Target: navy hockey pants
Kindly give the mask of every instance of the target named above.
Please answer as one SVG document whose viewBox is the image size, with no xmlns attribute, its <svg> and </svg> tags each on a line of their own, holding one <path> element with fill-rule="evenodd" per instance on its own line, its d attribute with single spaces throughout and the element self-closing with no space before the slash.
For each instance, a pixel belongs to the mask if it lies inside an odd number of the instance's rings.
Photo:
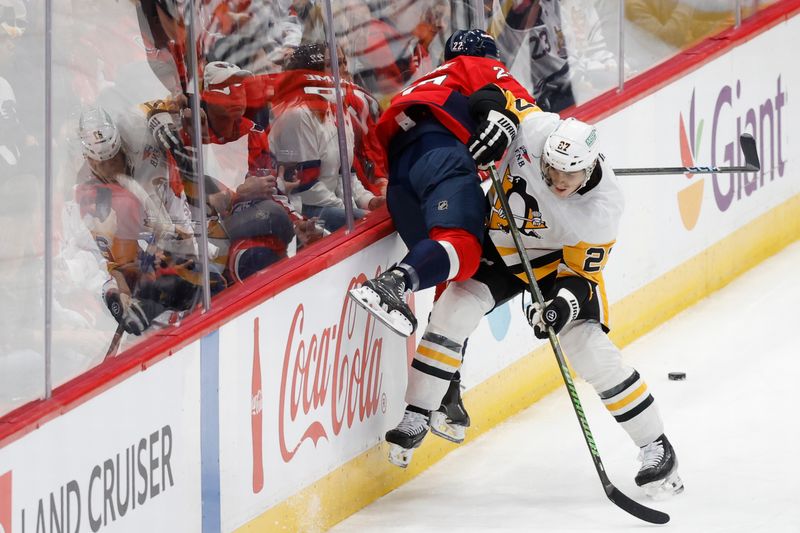
<svg viewBox="0 0 800 533">
<path fill-rule="evenodd" d="M 449 132 L 442 129 L 425 132 L 395 152 L 389 151 L 389 183 L 387 189 L 387 205 L 397 230 L 409 250 L 417 243 L 428 238 L 429 231 L 434 227 L 463 229 L 474 235 L 481 243 L 483 239 L 487 203 L 478 178 L 476 165 L 469 153 L 467 147 Z"/>
</svg>

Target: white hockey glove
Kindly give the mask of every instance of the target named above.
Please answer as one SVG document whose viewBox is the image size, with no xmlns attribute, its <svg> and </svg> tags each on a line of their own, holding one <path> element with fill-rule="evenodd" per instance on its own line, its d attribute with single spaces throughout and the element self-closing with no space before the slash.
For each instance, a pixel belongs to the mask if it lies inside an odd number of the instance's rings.
<svg viewBox="0 0 800 533">
<path fill-rule="evenodd" d="M 557 335 L 570 321 L 575 320 L 580 312 L 580 305 L 576 296 L 566 288 L 561 288 L 558 292 L 555 298 L 545 303 L 544 311 L 536 301 L 526 307 L 526 314 L 528 321 L 533 328 L 535 336 L 540 339 L 548 339 L 547 327 L 551 325 Z"/>
<path fill-rule="evenodd" d="M 506 149 L 515 138 L 519 122 L 517 117 L 511 113 L 506 113 L 495 110 L 491 110 L 484 121 L 478 127 L 475 132 L 466 143 L 471 155 L 480 168 L 485 168 L 501 158 Z"/>
<path fill-rule="evenodd" d="M 194 148 L 189 146 L 185 146 L 181 139 L 176 125 L 171 114 L 165 111 L 153 113 L 148 120 L 148 126 L 155 140 L 161 148 L 172 155 L 182 173 L 192 175 L 194 172 L 196 161 L 196 152 Z"/>
</svg>

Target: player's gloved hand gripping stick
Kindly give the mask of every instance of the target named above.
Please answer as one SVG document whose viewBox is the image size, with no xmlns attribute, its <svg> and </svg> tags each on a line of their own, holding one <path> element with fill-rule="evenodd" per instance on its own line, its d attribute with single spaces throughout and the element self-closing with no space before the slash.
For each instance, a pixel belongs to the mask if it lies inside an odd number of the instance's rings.
<svg viewBox="0 0 800 533">
<path fill-rule="evenodd" d="M 607 475 L 595 443 L 580 401 L 558 338 L 552 324 L 545 320 L 540 323 L 545 329 L 557 361 L 563 379 L 568 390 L 573 407 L 580 424 L 585 440 L 591 454 L 597 472 L 607 496 L 614 504 L 630 514 L 640 519 L 651 523 L 662 524 L 667 523 L 670 518 L 667 514 L 645 506 L 629 498 L 612 484 Z M 507 199 L 494 166 L 490 166 L 488 170 L 498 198 L 509 223 L 508 225 L 528 281 L 529 289 L 539 309 L 544 309 L 546 315 L 548 307 L 534 276 L 517 227 L 508 217 L 511 212 Z"/>
<path fill-rule="evenodd" d="M 468 149 L 479 167 L 484 168 L 501 158 L 506 149 L 516 136 L 519 120 L 513 113 L 495 110 L 490 110 L 485 120 L 478 126 L 477 130 L 467 142 Z"/>
<path fill-rule="evenodd" d="M 526 314 L 528 321 L 533 328 L 535 336 L 540 339 L 549 339 L 548 327 L 552 328 L 557 335 L 568 323 L 577 318 L 580 311 L 580 306 L 577 298 L 568 288 L 560 288 L 555 298 L 545 303 L 544 308 L 539 302 L 535 302 L 529 305 L 526 310 Z"/>
</svg>

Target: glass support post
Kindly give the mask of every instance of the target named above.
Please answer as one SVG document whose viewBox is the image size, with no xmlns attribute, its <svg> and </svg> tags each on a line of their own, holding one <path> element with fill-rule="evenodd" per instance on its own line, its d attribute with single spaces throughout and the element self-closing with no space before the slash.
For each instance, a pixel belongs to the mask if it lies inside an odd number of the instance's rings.
<svg viewBox="0 0 800 533">
<path fill-rule="evenodd" d="M 200 242 L 198 247 L 202 266 L 202 295 L 203 311 L 207 312 L 210 308 L 210 287 L 207 218 L 206 208 L 207 204 L 203 154 L 200 95 L 199 91 L 197 45 L 196 16 L 197 4 L 196 0 L 190 0 L 189 9 L 189 43 L 187 47 L 189 58 L 191 92 L 190 96 L 192 115 L 192 142 L 196 149 L 196 160 L 194 170 L 197 174 L 199 198 L 199 228 Z"/>
<path fill-rule="evenodd" d="M 348 233 L 354 229 L 354 221 L 352 187 L 352 178 L 350 170 L 346 133 L 346 126 L 344 114 L 344 104 L 342 96 L 340 72 L 332 11 L 331 0 L 324 0 L 325 16 L 328 30 L 326 35 L 331 61 L 331 68 L 334 80 L 338 141 L 340 161 L 340 174 L 342 181 L 344 206 Z"/>
</svg>

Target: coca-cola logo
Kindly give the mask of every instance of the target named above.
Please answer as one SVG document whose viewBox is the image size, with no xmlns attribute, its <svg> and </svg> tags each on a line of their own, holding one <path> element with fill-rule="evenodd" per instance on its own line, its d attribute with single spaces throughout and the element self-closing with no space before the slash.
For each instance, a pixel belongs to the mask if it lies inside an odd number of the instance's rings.
<svg viewBox="0 0 800 533">
<path fill-rule="evenodd" d="M 310 440 L 316 445 L 322 439 L 330 440 L 329 430 L 336 436 L 345 428 L 351 428 L 356 421 L 363 422 L 379 410 L 383 375 L 381 365 L 383 338 L 376 336 L 376 323 L 372 316 L 360 309 L 345 293 L 338 324 L 313 332 L 305 330 L 306 308 L 302 303 L 295 308 L 286 344 L 281 376 L 278 422 L 280 451 L 284 462 L 290 462 L 304 441 Z M 362 274 L 350 281 L 348 291 L 366 280 L 366 276 Z M 288 443 L 286 435 L 300 435 Z"/>
</svg>

